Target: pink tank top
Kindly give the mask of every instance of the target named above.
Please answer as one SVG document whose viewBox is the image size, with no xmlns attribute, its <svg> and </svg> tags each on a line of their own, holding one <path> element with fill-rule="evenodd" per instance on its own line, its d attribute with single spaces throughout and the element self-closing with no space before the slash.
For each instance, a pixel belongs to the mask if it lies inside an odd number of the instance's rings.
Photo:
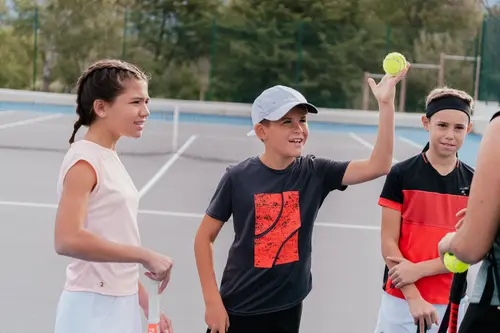
<svg viewBox="0 0 500 333">
<path fill-rule="evenodd" d="M 85 225 L 86 229 L 110 241 L 137 246 L 140 246 L 140 238 L 137 221 L 139 198 L 138 191 L 116 152 L 87 140 L 81 140 L 73 143 L 65 156 L 60 171 L 57 187 L 58 198 L 61 194 L 63 182 L 67 172 L 78 160 L 85 160 L 95 169 L 97 177 L 97 184 L 90 197 Z M 90 262 L 72 258 L 66 270 L 66 278 L 65 289 L 69 291 L 88 291 L 108 295 L 119 296 L 130 295 L 138 292 L 139 265 L 134 263 L 112 263 Z"/>
</svg>

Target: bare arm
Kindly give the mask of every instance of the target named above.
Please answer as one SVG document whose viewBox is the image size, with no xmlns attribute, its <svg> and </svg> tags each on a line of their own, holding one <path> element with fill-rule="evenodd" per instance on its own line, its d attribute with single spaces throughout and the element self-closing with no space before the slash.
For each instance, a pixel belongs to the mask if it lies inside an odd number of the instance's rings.
<svg viewBox="0 0 500 333">
<path fill-rule="evenodd" d="M 469 264 L 475 264 L 481 261 L 485 256 L 492 246 L 494 240 L 499 228 L 500 214 L 500 205 L 498 201 L 500 197 L 500 174 L 498 170 L 500 167 L 500 146 L 498 143 L 500 139 L 500 117 L 496 117 L 489 125 L 483 137 L 481 142 L 477 159 L 475 174 L 471 185 L 471 189 L 468 201 L 467 210 L 462 226 L 457 230 L 455 235 L 451 240 L 448 247 L 450 247 L 444 251 L 453 253 L 459 260 Z"/>
<path fill-rule="evenodd" d="M 386 207 L 382 207 L 381 239 L 382 253 L 384 259 L 389 269 L 393 268 L 397 264 L 391 260 L 387 259 L 389 257 L 398 257 L 402 258 L 403 256 L 399 248 L 399 242 L 401 223 L 401 214 L 399 211 Z M 420 293 L 414 284 L 408 284 L 400 289 L 407 300 L 413 299 L 421 297 Z"/>
<path fill-rule="evenodd" d="M 55 234 L 54 243 L 56 252 L 61 255 L 77 258 L 82 260 L 98 262 L 123 262 L 140 263 L 144 264 L 148 255 L 147 250 L 133 246 L 118 244 L 104 239 L 95 234 L 84 229 L 84 223 L 87 213 L 87 207 L 89 200 L 90 194 L 96 183 L 97 179 L 93 168 L 86 161 L 78 161 L 68 172 L 64 181 L 62 194 L 57 213 L 55 225 Z"/>
<path fill-rule="evenodd" d="M 426 276 L 430 276 L 442 274 L 449 273 L 449 272 L 444 265 L 439 256 L 437 258 L 417 263 L 421 272 L 422 277 Z"/>
<path fill-rule="evenodd" d="M 379 112 L 378 135 L 373 149 L 368 159 L 358 160 L 351 161 L 347 168 L 343 180 L 343 185 L 351 185 L 366 182 L 380 177 L 389 173 L 392 164 L 394 140 L 394 114 L 395 110 L 394 103 L 379 103 Z"/>
<path fill-rule="evenodd" d="M 207 215 L 205 215 L 195 237 L 194 247 L 196 263 L 204 299 L 206 305 L 216 303 L 222 303 L 222 301 L 218 288 L 215 275 L 213 257 L 213 244 L 224 224 L 224 223 L 213 218 Z"/>
</svg>

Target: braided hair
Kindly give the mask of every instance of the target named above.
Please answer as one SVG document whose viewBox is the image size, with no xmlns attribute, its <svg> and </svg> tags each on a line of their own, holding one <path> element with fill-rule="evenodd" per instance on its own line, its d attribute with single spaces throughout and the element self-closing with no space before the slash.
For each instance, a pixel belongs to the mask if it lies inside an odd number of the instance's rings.
<svg viewBox="0 0 500 333">
<path fill-rule="evenodd" d="M 76 89 L 77 89 L 76 110 L 78 118 L 74 124 L 74 129 L 69 141 L 70 145 L 74 142 L 76 133 L 81 126 L 89 126 L 95 121 L 96 117 L 93 107 L 95 100 L 102 100 L 111 103 L 124 91 L 124 87 L 125 81 L 131 79 L 149 81 L 147 75 L 134 65 L 120 60 L 107 59 L 95 62 L 81 75 L 77 82 Z"/>
</svg>

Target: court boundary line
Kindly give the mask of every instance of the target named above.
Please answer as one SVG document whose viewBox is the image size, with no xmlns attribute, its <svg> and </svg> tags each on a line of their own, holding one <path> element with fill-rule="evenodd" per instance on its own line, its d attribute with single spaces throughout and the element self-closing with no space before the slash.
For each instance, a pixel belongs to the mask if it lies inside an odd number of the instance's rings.
<svg viewBox="0 0 500 333">
<path fill-rule="evenodd" d="M 62 117 L 62 114 L 61 114 L 55 113 L 57 114 L 54 114 L 43 116 L 32 118 L 27 119 L 9 123 L 1 124 L 0 125 L 0 130 L 3 129 L 15 127 L 37 123 L 45 121 Z"/>
<path fill-rule="evenodd" d="M 375 149 L 374 148 L 374 145 L 373 145 L 359 136 L 353 132 L 349 132 L 349 136 L 356 141 L 362 145 L 366 147 L 371 150 Z M 398 160 L 393 157 L 392 158 L 392 163 L 394 164 L 399 162 Z"/>
<path fill-rule="evenodd" d="M 403 136 L 398 136 L 399 140 L 409 145 L 419 149 L 423 149 L 424 146 L 419 144 L 414 141 L 407 138 Z"/>
<path fill-rule="evenodd" d="M 141 215 L 160 216 L 165 216 L 185 218 L 202 219 L 205 214 L 193 213 L 179 212 L 175 211 L 161 210 L 139 209 L 138 213 Z M 365 230 L 364 231 L 380 231 L 380 226 L 349 224 L 342 223 L 314 222 L 315 226 L 322 227 L 338 229 Z M 30 208 L 34 208 L 57 209 L 58 205 L 56 204 L 29 202 L 14 201 L 0 200 L 0 206 L 17 207 Z M 228 222 L 232 220 L 230 219 Z"/>
<path fill-rule="evenodd" d="M 166 172 L 181 156 L 189 147 L 196 139 L 198 136 L 195 134 L 190 136 L 186 141 L 181 148 L 176 151 L 175 154 L 170 157 L 163 165 L 153 176 L 139 191 L 139 197 L 142 198 L 161 178 Z"/>
</svg>

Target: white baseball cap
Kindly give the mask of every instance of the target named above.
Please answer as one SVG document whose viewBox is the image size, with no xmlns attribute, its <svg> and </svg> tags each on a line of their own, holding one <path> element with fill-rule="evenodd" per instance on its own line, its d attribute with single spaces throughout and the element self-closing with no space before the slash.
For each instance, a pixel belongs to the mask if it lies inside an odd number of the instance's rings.
<svg viewBox="0 0 500 333">
<path fill-rule="evenodd" d="M 263 91 L 255 100 L 252 106 L 251 114 L 253 126 L 265 119 L 271 121 L 276 121 L 280 119 L 296 106 L 301 105 L 306 106 L 308 113 L 318 113 L 318 109 L 306 100 L 304 96 L 299 92 L 289 87 L 281 85 L 277 85 Z M 255 131 L 253 130 L 246 134 L 250 136 L 255 135 Z"/>
</svg>

